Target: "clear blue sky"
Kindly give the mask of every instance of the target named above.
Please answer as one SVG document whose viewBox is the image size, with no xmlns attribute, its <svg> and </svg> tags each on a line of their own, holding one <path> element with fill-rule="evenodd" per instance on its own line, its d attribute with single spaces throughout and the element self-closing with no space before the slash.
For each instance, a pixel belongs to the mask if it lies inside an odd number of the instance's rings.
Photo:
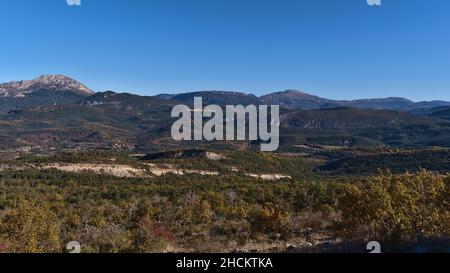
<svg viewBox="0 0 450 273">
<path fill-rule="evenodd" d="M 60 73 L 76 78 L 96 91 L 111 90 L 150 95 L 162 92 L 172 93 L 201 90 L 234 90 L 257 94 L 293 88 L 330 98 L 341 99 L 396 96 L 403 96 L 414 100 L 439 99 L 450 100 L 450 0 L 382 0 L 382 7 L 367 6 L 366 0 L 83 0 L 80 7 L 69 7 L 64 0 L 0 0 L 0 82 L 33 78 L 41 74 Z"/>
</svg>

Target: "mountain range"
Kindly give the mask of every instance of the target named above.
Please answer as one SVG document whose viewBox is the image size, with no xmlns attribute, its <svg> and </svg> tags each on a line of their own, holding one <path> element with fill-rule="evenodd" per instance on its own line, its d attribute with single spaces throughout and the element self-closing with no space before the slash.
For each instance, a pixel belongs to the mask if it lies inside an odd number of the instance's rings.
<svg viewBox="0 0 450 273">
<path fill-rule="evenodd" d="M 296 90 L 285 90 L 287 91 L 276 92 L 258 97 L 254 95 L 240 92 L 230 91 L 201 91 L 176 94 L 159 94 L 154 97 L 164 100 L 168 100 L 187 103 L 192 103 L 195 96 L 202 96 L 204 104 L 217 104 L 221 105 L 228 104 L 276 104 L 288 109 L 323 109 L 344 106 L 362 109 L 397 110 L 401 111 L 420 112 L 420 110 L 429 109 L 440 107 L 450 107 L 450 102 L 444 101 L 430 101 L 414 102 L 405 98 L 397 97 L 352 100 L 333 100 L 320 97 Z M 35 79 L 31 80 L 14 81 L 0 84 L 0 98 L 4 101 L 0 103 L 0 107 L 6 104 L 11 107 L 25 108 L 26 102 L 31 101 L 37 104 L 41 101 L 43 105 L 50 103 L 70 103 L 95 94 L 94 92 L 86 86 L 73 79 L 63 75 L 43 75 Z M 36 106 L 31 103 L 27 104 L 31 106 Z"/>
<path fill-rule="evenodd" d="M 95 93 L 83 84 L 63 75 L 46 75 L 30 81 L 20 81 L 0 84 L 0 147 L 8 149 L 26 147 L 37 150 L 102 148 L 109 149 L 130 149 L 138 151 L 159 150 L 183 146 L 215 145 L 219 148 L 236 143 L 177 143 L 170 138 L 170 128 L 174 119 L 170 117 L 171 108 L 178 103 L 192 104 L 194 96 L 202 96 L 204 104 L 279 104 L 281 108 L 281 149 L 288 150 L 298 145 L 307 144 L 341 145 L 348 146 L 450 146 L 450 101 L 415 102 L 402 98 L 367 99 L 347 101 L 332 100 L 293 90 L 273 93 L 259 97 L 241 92 L 213 91 L 204 91 L 176 94 L 163 94 L 155 96 L 141 96 L 133 94 L 109 91 Z"/>
</svg>

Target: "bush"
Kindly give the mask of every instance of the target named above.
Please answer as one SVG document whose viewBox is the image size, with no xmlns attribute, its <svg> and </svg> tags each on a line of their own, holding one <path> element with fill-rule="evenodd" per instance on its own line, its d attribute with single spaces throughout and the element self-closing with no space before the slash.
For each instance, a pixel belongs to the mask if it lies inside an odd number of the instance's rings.
<svg viewBox="0 0 450 273">
<path fill-rule="evenodd" d="M 0 225 L 1 236 L 3 241 L 9 246 L 8 250 L 12 252 L 38 253 L 49 252 L 57 252 L 61 251 L 59 242 L 60 238 L 60 227 L 59 222 L 55 214 L 51 209 L 48 203 L 42 203 L 34 200 L 30 201 L 20 199 L 17 209 L 8 211 Z"/>
<path fill-rule="evenodd" d="M 370 239 L 394 241 L 404 238 L 450 236 L 450 208 L 449 204 L 450 188 L 449 181 L 442 176 L 423 170 L 416 174 L 394 175 L 389 172 L 370 179 L 367 184 L 359 187 L 352 185 L 347 185 L 340 200 L 340 208 L 342 212 L 342 221 L 337 224 L 337 230 L 339 235 L 346 238 L 371 240 Z"/>
</svg>

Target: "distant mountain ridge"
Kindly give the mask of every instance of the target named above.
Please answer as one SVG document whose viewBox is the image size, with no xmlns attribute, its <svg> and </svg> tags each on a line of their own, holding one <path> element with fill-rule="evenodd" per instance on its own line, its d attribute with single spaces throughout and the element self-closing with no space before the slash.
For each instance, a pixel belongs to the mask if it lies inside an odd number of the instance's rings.
<svg viewBox="0 0 450 273">
<path fill-rule="evenodd" d="M 207 105 L 210 104 L 216 104 L 220 105 L 231 104 L 241 104 L 245 105 L 254 104 L 260 104 L 259 98 L 255 95 L 232 91 L 198 91 L 200 92 L 183 93 L 175 96 L 170 99 L 172 100 L 182 102 L 189 104 L 192 104 L 194 101 L 194 97 L 202 97 L 203 103 Z"/>
<path fill-rule="evenodd" d="M 240 92 L 230 91 L 206 91 L 183 93 L 174 95 L 166 94 L 162 94 L 154 96 L 159 98 L 189 103 L 192 103 L 195 96 L 202 96 L 204 104 L 242 104 L 246 105 L 251 104 L 266 104 L 279 105 L 284 108 L 291 109 L 303 109 L 307 110 L 333 108 L 344 106 L 361 109 L 384 110 L 393 110 L 413 112 L 421 112 L 417 109 L 431 109 L 437 107 L 450 106 L 450 102 L 444 101 L 428 101 L 416 102 L 400 97 L 377 98 L 371 99 L 347 100 L 334 100 L 325 98 L 299 91 L 290 89 L 290 90 L 271 93 L 258 97 L 254 95 Z"/>
</svg>

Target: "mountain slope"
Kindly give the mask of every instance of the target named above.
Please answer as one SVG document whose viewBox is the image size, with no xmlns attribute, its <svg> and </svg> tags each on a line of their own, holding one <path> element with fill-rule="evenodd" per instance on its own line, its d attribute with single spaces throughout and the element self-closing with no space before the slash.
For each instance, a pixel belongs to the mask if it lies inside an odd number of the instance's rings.
<svg viewBox="0 0 450 273">
<path fill-rule="evenodd" d="M 417 116 L 403 112 L 387 110 L 366 110 L 344 107 L 332 109 L 304 110 L 296 110 L 283 114 L 281 118 L 281 133 L 283 145 L 318 144 L 344 146 L 350 146 L 361 144 L 360 146 L 373 145 L 403 146 L 414 147 L 439 146 L 450 147 L 450 123 L 437 119 L 426 117 Z"/>
<path fill-rule="evenodd" d="M 152 97 L 146 97 L 130 94 L 108 91 L 83 98 L 74 103 L 29 108 L 18 111 L 13 111 L 3 115 L 0 121 L 0 135 L 5 136 L 0 142 L 0 147 L 13 147 L 28 146 L 42 149 L 86 147 L 95 148 L 126 148 L 150 145 L 152 141 L 156 141 L 160 138 L 167 138 L 170 133 L 170 128 L 172 121 L 170 114 L 174 102 Z"/>
<path fill-rule="evenodd" d="M 350 129 L 355 128 L 378 127 L 394 125 L 411 124 L 417 123 L 422 124 L 433 123 L 429 119 L 412 115 L 402 112 L 386 110 L 365 110 L 347 107 L 337 107 L 339 108 L 328 109 L 306 110 L 298 110 L 290 112 L 281 116 L 282 124 L 290 128 L 315 129 Z"/>
<path fill-rule="evenodd" d="M 415 107 L 416 103 L 410 100 L 404 98 L 398 97 L 388 97 L 390 98 L 367 99 L 356 100 L 350 101 L 344 101 L 338 102 L 339 104 L 352 107 L 363 109 L 391 110 L 404 110 Z"/>
<path fill-rule="evenodd" d="M 440 106 L 442 107 L 438 107 L 430 109 L 429 117 L 433 117 L 448 120 L 450 120 L 450 106 Z"/>
</svg>

